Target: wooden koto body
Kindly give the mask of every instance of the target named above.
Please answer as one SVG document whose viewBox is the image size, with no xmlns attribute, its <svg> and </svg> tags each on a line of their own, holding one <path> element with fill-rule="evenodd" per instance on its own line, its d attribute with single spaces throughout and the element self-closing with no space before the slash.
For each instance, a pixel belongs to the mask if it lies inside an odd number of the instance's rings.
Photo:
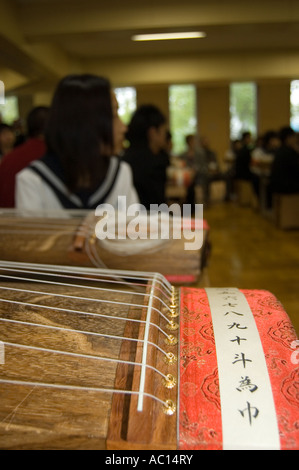
<svg viewBox="0 0 299 470">
<path fill-rule="evenodd" d="M 96 269 L 64 269 L 52 272 L 50 268 L 40 271 L 32 265 L 21 267 L 17 264 L 13 267 L 4 263 L 1 268 L 0 335 L 1 358 L 0 371 L 0 449 L 73 449 L 132 448 L 177 448 L 178 344 L 178 330 L 166 328 L 173 322 L 167 314 L 171 313 L 172 293 L 169 284 L 159 275 L 137 275 L 127 271 L 125 280 L 120 274 L 111 272 L 107 275 Z"/>
<path fill-rule="evenodd" d="M 56 213 L 48 213 L 46 217 L 42 214 L 28 214 L 22 217 L 16 210 L 7 210 L 1 209 L 0 220 L 0 259 L 8 261 L 15 261 L 36 263 L 82 266 L 155 272 L 159 272 L 170 279 L 171 283 L 188 284 L 195 282 L 199 277 L 205 264 L 208 253 L 208 232 L 206 223 L 202 220 L 200 228 L 196 229 L 197 236 L 202 233 L 203 243 L 199 248 L 186 249 L 186 244 L 191 242 L 185 238 L 183 228 L 179 239 L 173 238 L 172 226 L 169 230 L 169 239 L 162 239 L 150 240 L 149 234 L 145 235 L 147 239 L 130 240 L 127 232 L 125 239 L 106 239 L 100 240 L 96 235 L 96 228 L 100 218 L 89 212 L 82 211 L 65 211 L 63 218 Z"/>
<path fill-rule="evenodd" d="M 299 361 L 298 338 L 283 307 L 270 292 L 226 288 L 204 289 L 186 288 L 174 289 L 160 274 L 57 266 L 23 265 L 16 263 L 0 262 L 0 448 L 5 449 L 196 449 L 251 448 L 299 449 L 299 395 Z M 255 439 L 259 431 L 266 440 Z M 229 386 L 229 395 L 223 393 Z"/>
</svg>

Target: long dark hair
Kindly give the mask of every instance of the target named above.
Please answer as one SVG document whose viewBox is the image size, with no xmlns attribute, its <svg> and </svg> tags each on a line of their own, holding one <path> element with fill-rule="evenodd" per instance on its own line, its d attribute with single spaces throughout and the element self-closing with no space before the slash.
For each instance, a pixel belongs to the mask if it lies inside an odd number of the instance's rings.
<svg viewBox="0 0 299 470">
<path fill-rule="evenodd" d="M 166 118 L 159 108 L 154 105 L 148 104 L 139 106 L 133 115 L 129 125 L 126 137 L 132 146 L 147 145 L 148 141 L 148 130 L 152 127 L 158 128 L 166 122 Z"/>
<path fill-rule="evenodd" d="M 29 113 L 27 117 L 27 128 L 28 136 L 32 138 L 44 135 L 46 125 L 49 114 L 49 108 L 45 106 L 37 106 L 32 109 Z"/>
<path fill-rule="evenodd" d="M 50 153 L 54 153 L 60 160 L 65 176 L 65 182 L 69 190 L 73 192 L 83 187 L 93 188 L 105 178 L 109 162 L 109 158 L 113 151 L 113 118 L 110 82 L 105 78 L 87 74 L 81 75 L 68 75 L 59 82 L 53 98 L 45 134 L 46 145 Z"/>
</svg>

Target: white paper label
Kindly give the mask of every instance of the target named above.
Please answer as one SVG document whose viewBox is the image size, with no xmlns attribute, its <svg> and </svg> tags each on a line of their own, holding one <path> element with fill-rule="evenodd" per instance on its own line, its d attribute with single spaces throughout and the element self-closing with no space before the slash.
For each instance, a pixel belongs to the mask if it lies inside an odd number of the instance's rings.
<svg viewBox="0 0 299 470">
<path fill-rule="evenodd" d="M 244 295 L 240 290 L 233 288 L 206 288 L 206 292 L 209 300 L 214 332 L 217 356 L 221 406 L 223 441 L 223 449 L 227 450 L 248 449 L 280 449 L 280 441 L 276 413 L 271 386 L 264 353 L 259 333 L 251 310 Z"/>
</svg>

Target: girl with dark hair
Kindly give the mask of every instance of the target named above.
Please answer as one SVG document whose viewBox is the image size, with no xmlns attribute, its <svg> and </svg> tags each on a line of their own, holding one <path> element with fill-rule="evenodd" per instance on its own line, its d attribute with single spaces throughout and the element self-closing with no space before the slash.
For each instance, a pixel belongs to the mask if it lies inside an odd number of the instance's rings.
<svg viewBox="0 0 299 470">
<path fill-rule="evenodd" d="M 35 161 L 17 175 L 16 204 L 18 208 L 35 210 L 42 209 L 93 209 L 103 203 L 108 203 L 116 207 L 118 201 L 117 196 L 127 196 L 126 205 L 139 202 L 138 197 L 132 182 L 132 175 L 129 165 L 121 161 L 117 156 L 122 147 L 126 127 L 122 122 L 118 115 L 116 98 L 107 79 L 88 74 L 82 75 L 70 75 L 61 80 L 54 95 L 46 128 L 45 137 L 47 152 L 43 158 Z"/>
<path fill-rule="evenodd" d="M 169 164 L 169 156 L 167 153 L 167 125 L 166 118 L 157 106 L 149 104 L 140 106 L 135 112 L 128 127 L 127 138 L 130 144 L 123 157 L 125 161 L 129 163 L 132 169 L 134 186 L 136 187 L 141 204 L 149 211 L 151 204 L 161 204 L 166 203 L 165 191 L 166 179 L 166 169 Z"/>
</svg>

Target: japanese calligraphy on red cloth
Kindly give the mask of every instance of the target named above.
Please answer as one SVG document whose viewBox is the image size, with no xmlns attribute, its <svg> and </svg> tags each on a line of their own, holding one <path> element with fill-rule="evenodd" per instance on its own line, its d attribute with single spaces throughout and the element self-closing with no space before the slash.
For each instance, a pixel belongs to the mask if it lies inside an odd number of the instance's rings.
<svg viewBox="0 0 299 470">
<path fill-rule="evenodd" d="M 299 406 L 298 385 L 299 369 L 291 360 L 293 350 L 291 345 L 297 337 L 288 317 L 282 306 L 272 294 L 266 291 L 253 291 L 228 288 L 214 289 L 202 289 L 182 288 L 181 292 L 180 367 L 180 449 L 299 449 Z"/>
<path fill-rule="evenodd" d="M 272 391 L 263 349 L 258 330 L 252 313 L 244 295 L 237 289 L 213 289 L 206 289 L 210 307 L 213 325 L 217 357 L 221 406 L 223 449 L 244 449 L 248 448 L 279 449 L 280 445 L 276 414 Z"/>
</svg>

